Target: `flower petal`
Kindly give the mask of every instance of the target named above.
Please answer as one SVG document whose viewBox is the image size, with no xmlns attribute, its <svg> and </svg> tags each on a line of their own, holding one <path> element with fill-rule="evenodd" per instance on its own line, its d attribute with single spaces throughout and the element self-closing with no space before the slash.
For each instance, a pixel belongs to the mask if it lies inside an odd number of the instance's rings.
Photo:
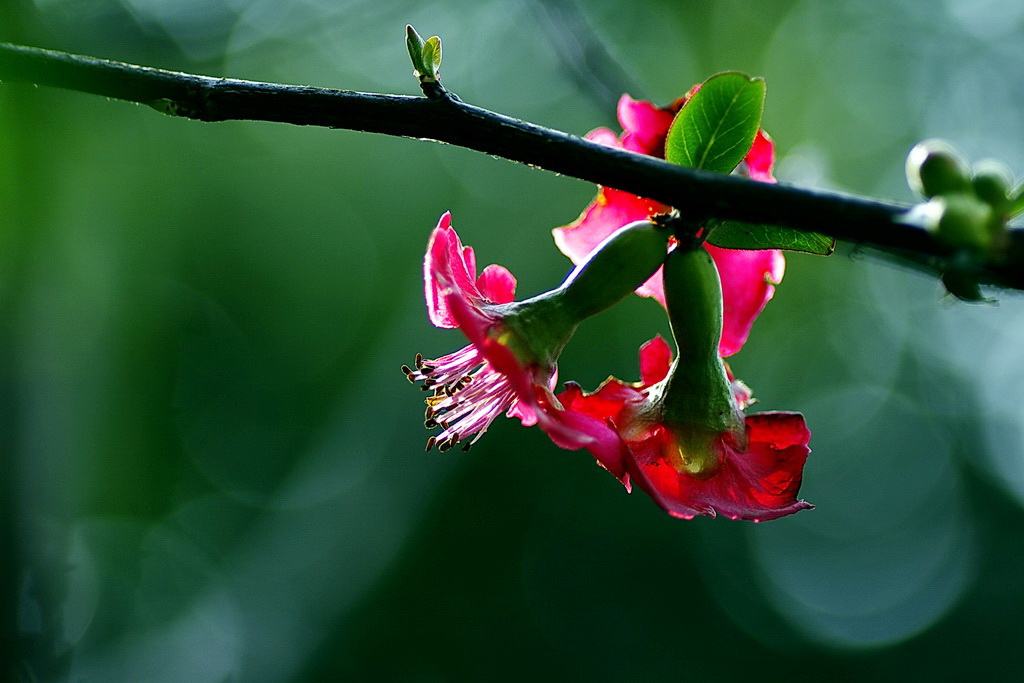
<svg viewBox="0 0 1024 683">
<path fill-rule="evenodd" d="M 647 387 L 663 380 L 668 374 L 672 360 L 672 351 L 668 344 L 659 334 L 641 346 L 639 354 L 640 358 L 640 370 L 642 387 Z"/>
<path fill-rule="evenodd" d="M 777 449 L 784 449 L 794 446 L 808 446 L 811 434 L 801 413 L 770 411 L 751 415 L 746 418 L 750 439 L 768 444 Z"/>
<path fill-rule="evenodd" d="M 642 198 L 632 194 L 611 188 L 599 187 L 598 193 L 595 199 L 573 223 L 553 230 L 554 239 L 558 248 L 577 265 L 585 262 L 592 251 L 613 233 L 629 223 L 645 219 L 652 214 L 668 211 L 668 207 L 658 202 Z"/>
<path fill-rule="evenodd" d="M 794 413 L 773 412 L 747 416 L 749 445 L 745 452 L 732 451 L 727 455 L 721 471 L 709 480 L 717 485 L 707 488 L 705 492 L 718 512 L 731 518 L 758 521 L 773 519 L 805 509 L 814 508 L 811 504 L 796 498 L 802 481 L 802 472 L 809 450 L 808 445 L 810 434 L 802 415 Z"/>
<path fill-rule="evenodd" d="M 486 267 L 476 281 L 477 287 L 484 297 L 491 302 L 497 304 L 511 303 L 514 299 L 517 283 L 516 278 L 503 266 L 493 264 Z"/>
<path fill-rule="evenodd" d="M 591 131 L 584 136 L 584 139 L 593 142 L 615 148 L 622 148 L 618 135 L 608 128 L 604 127 L 600 127 Z"/>
<path fill-rule="evenodd" d="M 759 129 L 756 135 L 751 148 L 744 159 L 745 169 L 747 176 L 754 180 L 771 183 L 777 182 L 772 173 L 775 157 L 774 143 L 771 138 L 763 129 Z"/>
<path fill-rule="evenodd" d="M 628 455 L 628 449 L 615 429 L 605 420 L 577 411 L 565 409 L 549 391 L 544 391 L 537 387 L 537 402 L 541 409 L 539 423 L 555 444 L 562 448 L 571 450 L 586 448 L 595 458 L 599 464 L 613 474 L 630 491 L 631 487 L 626 466 Z M 566 396 L 571 403 L 573 396 L 581 397 L 582 393 L 578 386 L 571 386 L 559 396 Z"/>
<path fill-rule="evenodd" d="M 655 299 L 662 307 L 666 307 L 663 276 L 663 268 L 659 267 L 657 271 L 643 284 L 637 288 L 636 293 L 641 296 Z"/>
<path fill-rule="evenodd" d="M 785 260 L 780 250 L 731 250 L 705 245 L 718 267 L 723 293 L 723 332 L 720 344 L 720 356 L 725 357 L 733 355 L 742 348 L 757 317 L 774 294 L 776 284 L 781 283 L 785 268 Z"/>
<path fill-rule="evenodd" d="M 728 380 L 732 386 L 733 395 L 738 407 L 741 411 L 745 409 L 754 402 L 753 398 L 752 391 L 743 381 L 736 379 L 729 366 L 728 363 L 724 363 Z"/>
<path fill-rule="evenodd" d="M 699 514 L 713 517 L 720 514 L 733 519 L 743 519 L 756 522 L 778 518 L 814 506 L 796 498 L 802 479 L 802 472 L 809 450 L 807 446 L 810 435 L 802 416 L 795 413 L 762 413 L 747 417 L 749 444 L 745 450 L 739 450 L 726 435 L 719 436 L 714 446 L 719 452 L 720 464 L 718 470 L 709 476 L 701 478 L 675 469 L 662 454 L 663 441 L 652 438 L 642 442 L 629 444 L 634 463 L 630 469 L 633 480 L 670 514 L 687 519 Z M 670 438 L 668 430 L 664 430 L 662 438 Z"/>
<path fill-rule="evenodd" d="M 645 395 L 638 389 L 613 378 L 609 378 L 592 394 L 583 393 L 579 386 L 574 383 L 566 383 L 566 389 L 556 397 L 560 403 L 566 410 L 586 415 L 607 422 L 620 423 L 623 411 L 630 405 L 644 402 Z"/>
<path fill-rule="evenodd" d="M 424 273 L 425 297 L 429 318 L 436 327 L 451 328 L 458 326 L 447 306 L 447 293 L 454 291 L 459 292 L 461 298 L 468 300 L 473 305 L 477 305 L 484 299 L 476 285 L 475 262 L 471 248 L 464 248 L 455 230 L 451 228 L 451 216 L 447 211 L 440 219 L 430 237 L 424 261 Z"/>
<path fill-rule="evenodd" d="M 623 149 L 658 157 L 664 157 L 665 140 L 675 116 L 675 111 L 658 107 L 647 101 L 633 100 L 628 94 L 624 94 L 619 100 L 617 108 L 617 117 L 624 130 L 621 141 Z"/>
</svg>

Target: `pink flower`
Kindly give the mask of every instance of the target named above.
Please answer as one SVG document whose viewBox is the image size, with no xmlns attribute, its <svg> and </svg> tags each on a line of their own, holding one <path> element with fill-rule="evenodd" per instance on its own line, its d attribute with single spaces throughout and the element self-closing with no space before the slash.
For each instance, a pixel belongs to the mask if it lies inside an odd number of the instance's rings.
<svg viewBox="0 0 1024 683">
<path fill-rule="evenodd" d="M 671 352 L 665 340 L 657 337 L 640 348 L 641 381 L 631 385 L 610 377 L 594 394 L 586 394 L 576 385 L 570 385 L 557 397 L 566 411 L 590 418 L 589 426 L 598 422 L 614 429 L 619 438 L 626 475 L 620 478 L 627 487 L 634 481 L 671 515 L 687 519 L 700 515 L 715 517 L 718 513 L 730 518 L 757 521 L 774 519 L 814 506 L 797 499 L 810 436 L 802 414 L 774 411 L 746 416 L 740 432 L 711 433 L 692 426 L 673 426 L 666 424 L 660 398 L 671 366 Z M 750 402 L 750 391 L 729 374 L 735 402 L 741 410 Z M 593 453 L 600 463 L 605 453 Z"/>
<path fill-rule="evenodd" d="M 739 351 L 747 338 L 754 320 L 774 294 L 774 285 L 782 281 L 786 262 L 780 250 L 741 251 L 722 249 L 706 244 L 719 270 L 722 282 L 725 318 L 720 350 L 724 358 Z M 583 262 L 595 247 L 621 226 L 670 209 L 666 205 L 618 190 L 601 186 L 595 199 L 572 224 L 553 230 L 558 248 L 576 264 Z M 699 87 L 665 108 L 659 108 L 649 102 L 635 100 L 624 94 L 619 102 L 617 114 L 624 131 L 619 137 L 608 128 L 599 128 L 587 134 L 586 139 L 605 145 L 663 158 L 666 138 L 674 117 Z M 759 132 L 739 171 L 756 180 L 773 183 L 774 144 L 763 130 Z M 636 290 L 639 295 L 652 297 L 666 305 L 661 271 Z"/>
<path fill-rule="evenodd" d="M 551 297 L 539 297 L 523 302 L 513 302 L 517 281 L 502 265 L 489 265 L 477 276 L 474 250 L 464 246 L 451 225 L 451 214 L 444 213 L 431 235 L 424 262 L 425 297 L 430 321 L 439 328 L 459 328 L 471 343 L 455 352 L 430 361 L 417 356 L 414 369 L 403 365 L 403 371 L 411 382 L 422 382 L 422 389 L 433 392 L 426 400 L 425 427 L 442 429 L 427 440 L 427 450 L 437 445 L 442 452 L 463 441 L 466 450 L 481 437 L 493 421 L 503 413 L 520 419 L 524 426 L 539 424 L 558 446 L 570 449 L 587 448 L 601 456 L 618 476 L 624 468 L 618 457 L 618 438 L 610 428 L 585 415 L 563 411 L 551 391 L 557 376 L 556 358 L 575 327 L 576 321 L 567 322 L 556 306 L 550 306 Z"/>
</svg>

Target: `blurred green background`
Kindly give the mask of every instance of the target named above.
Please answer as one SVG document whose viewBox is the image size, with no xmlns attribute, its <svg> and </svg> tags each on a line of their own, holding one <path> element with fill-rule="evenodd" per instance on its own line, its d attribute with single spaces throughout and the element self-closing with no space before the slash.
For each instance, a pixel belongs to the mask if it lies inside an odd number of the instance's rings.
<svg viewBox="0 0 1024 683">
<path fill-rule="evenodd" d="M 421 259 L 427 235 L 445 209 L 482 265 L 498 261 L 517 275 L 522 297 L 554 287 L 569 269 L 548 231 L 575 218 L 595 193 L 592 185 L 447 146 L 350 132 L 247 122 L 204 124 L 89 95 L 0 84 L 0 424 L 5 632 L 20 644 L 8 658 L 22 679 L 35 681 L 606 680 L 1011 680 L 1021 675 L 1024 602 L 1024 302 L 1005 292 L 997 305 L 966 306 L 946 298 L 936 282 L 846 244 L 830 259 L 790 255 L 787 276 L 732 367 L 762 401 L 755 409 L 802 410 L 814 434 L 802 495 L 818 509 L 762 525 L 669 518 L 641 493 L 630 496 L 585 453 L 558 450 L 541 433 L 501 419 L 472 452 L 423 453 L 422 397 L 398 371 L 418 351 L 431 358 L 464 344 L 458 332 L 432 329 L 422 307 Z M 406 22 L 444 39 L 444 82 L 466 101 L 577 134 L 612 124 L 619 91 L 665 104 L 717 70 L 740 70 L 767 77 L 765 126 L 778 142 L 780 181 L 910 201 L 902 175 L 905 153 L 921 137 L 947 137 L 975 159 L 993 155 L 1024 170 L 1024 5 L 1014 0 L 709 2 L 625 1 L 159 0 L 2 0 L 0 39 L 184 71 L 381 92 L 417 93 L 402 35 Z M 560 375 L 592 389 L 609 374 L 636 380 L 638 345 L 667 328 L 658 305 L 635 297 L 583 325 L 562 359 Z"/>
</svg>

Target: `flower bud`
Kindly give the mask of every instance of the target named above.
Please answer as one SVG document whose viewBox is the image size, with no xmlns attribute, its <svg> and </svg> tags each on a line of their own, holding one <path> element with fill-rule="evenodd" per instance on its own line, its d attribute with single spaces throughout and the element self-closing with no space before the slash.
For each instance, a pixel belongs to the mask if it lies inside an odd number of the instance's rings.
<svg viewBox="0 0 1024 683">
<path fill-rule="evenodd" d="M 982 293 L 976 275 L 966 271 L 951 268 L 942 273 L 941 280 L 948 293 L 962 301 L 972 303 L 984 302 L 988 301 Z"/>
<path fill-rule="evenodd" d="M 933 139 L 920 142 L 909 152 L 906 163 L 906 176 L 911 189 L 927 197 L 966 191 L 970 186 L 967 165 L 962 155 L 954 148 L 942 140 Z"/>
<path fill-rule="evenodd" d="M 999 214 L 1004 214 L 1008 208 L 1010 190 L 1013 181 L 1012 172 L 1004 163 L 993 159 L 987 159 L 974 164 L 974 175 L 972 181 L 972 185 L 976 196 L 988 204 Z"/>
<path fill-rule="evenodd" d="M 442 53 L 440 40 L 438 36 L 432 36 L 426 42 L 410 24 L 406 28 L 407 47 L 414 69 L 414 76 L 420 79 L 421 83 L 432 83 L 438 80 L 438 71 L 440 66 Z"/>
<path fill-rule="evenodd" d="M 942 204 L 942 212 L 936 227 L 939 238 L 948 245 L 956 249 L 967 249 L 983 253 L 989 251 L 993 243 L 993 234 L 990 226 L 994 219 L 993 207 L 972 195 L 964 193 L 944 196 L 933 200 Z"/>
</svg>

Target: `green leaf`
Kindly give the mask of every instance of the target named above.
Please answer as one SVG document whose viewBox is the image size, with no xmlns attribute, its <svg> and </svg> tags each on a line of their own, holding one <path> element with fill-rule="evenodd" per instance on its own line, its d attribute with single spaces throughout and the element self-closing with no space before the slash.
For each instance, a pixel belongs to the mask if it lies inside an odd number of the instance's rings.
<svg viewBox="0 0 1024 683">
<path fill-rule="evenodd" d="M 441 62 L 441 43 L 439 37 L 433 36 L 425 42 L 411 25 L 406 25 L 407 47 L 416 75 L 422 83 L 437 81 L 437 71 Z"/>
<path fill-rule="evenodd" d="M 407 48 L 415 70 L 422 73 L 423 62 L 422 64 L 422 55 L 424 43 L 421 37 L 418 33 L 411 25 L 407 25 L 406 29 L 407 39 Z"/>
<path fill-rule="evenodd" d="M 1024 213 L 1024 184 L 1015 190 L 1015 194 L 1011 201 L 1008 213 L 1011 218 L 1021 213 Z"/>
<path fill-rule="evenodd" d="M 423 54 L 423 62 L 430 70 L 430 75 L 436 76 L 441 64 L 442 54 L 442 48 L 439 36 L 432 36 L 424 43 Z"/>
<path fill-rule="evenodd" d="M 707 226 L 711 231 L 707 241 L 715 246 L 724 248 L 750 250 L 779 249 L 827 256 L 834 251 L 836 242 L 835 238 L 820 234 L 800 231 L 784 227 L 772 225 L 746 223 L 738 221 L 710 221 Z"/>
<path fill-rule="evenodd" d="M 750 149 L 760 125 L 765 97 L 765 84 L 763 79 L 750 77 L 742 73 L 728 72 L 710 77 L 678 113 L 670 129 L 666 143 L 666 159 L 671 163 L 728 174 L 741 162 Z"/>
</svg>

